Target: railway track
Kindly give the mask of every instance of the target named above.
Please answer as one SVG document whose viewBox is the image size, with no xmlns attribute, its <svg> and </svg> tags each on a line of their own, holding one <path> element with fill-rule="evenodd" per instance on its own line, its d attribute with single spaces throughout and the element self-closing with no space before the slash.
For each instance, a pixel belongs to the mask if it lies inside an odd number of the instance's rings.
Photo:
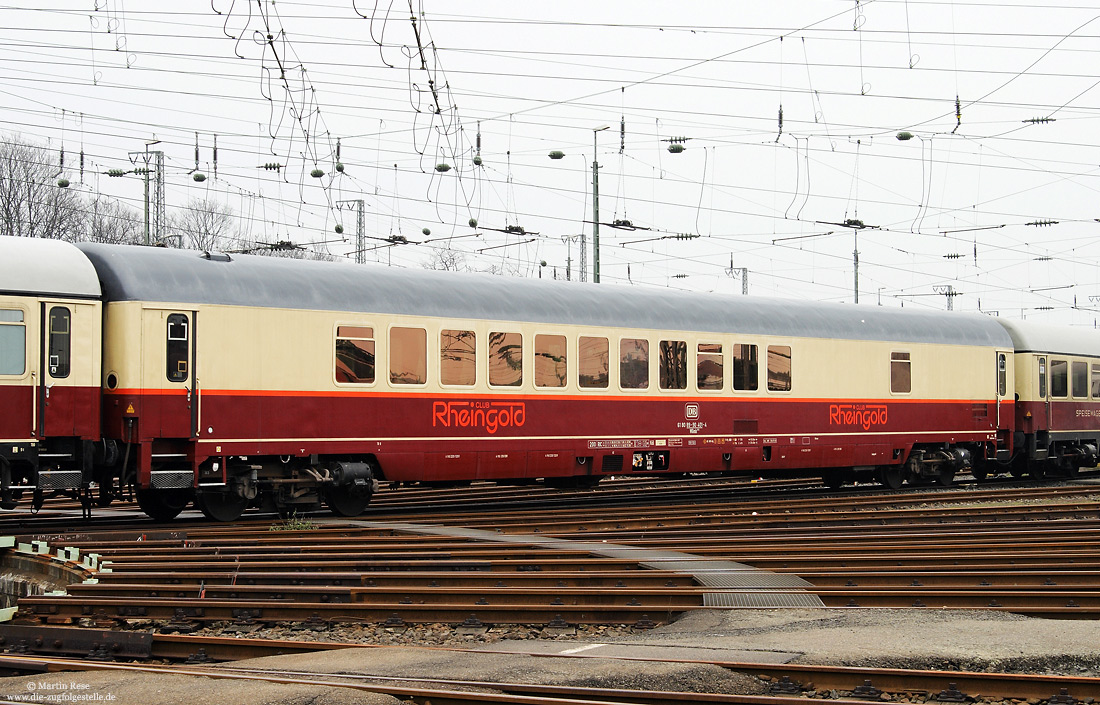
<svg viewBox="0 0 1100 705">
<path fill-rule="evenodd" d="M 344 688 L 392 695 L 415 702 L 598 703 L 635 703 L 659 705 L 688 702 L 743 703 L 769 703 L 786 705 L 824 694 L 833 702 L 844 703 L 920 698 L 938 702 L 970 702 L 1008 699 L 1033 702 L 1075 703 L 1100 689 L 1100 679 L 1087 677 L 847 667 L 841 666 L 636 658 L 626 660 L 666 665 L 710 665 L 753 677 L 760 682 L 759 692 L 751 696 L 713 693 L 641 690 L 460 679 L 396 674 L 364 664 L 360 672 L 332 675 L 310 670 L 286 670 L 273 666 L 263 668 L 226 665 L 211 667 L 205 663 L 215 660 L 234 661 L 244 657 L 304 653 L 300 642 L 244 641 L 193 637 L 159 637 L 155 648 L 159 657 L 180 659 L 182 651 L 192 650 L 188 664 L 171 666 L 110 663 L 100 660 L 14 655 L 0 656 L 0 670 L 17 675 L 66 671 L 102 671 L 287 683 Z M 376 646 L 371 648 L 413 652 L 415 659 L 428 661 L 442 652 L 554 659 L 594 660 L 608 657 L 579 654 L 496 652 L 492 650 L 433 649 Z M 347 649 L 345 644 L 313 643 L 312 651 Z"/>
</svg>

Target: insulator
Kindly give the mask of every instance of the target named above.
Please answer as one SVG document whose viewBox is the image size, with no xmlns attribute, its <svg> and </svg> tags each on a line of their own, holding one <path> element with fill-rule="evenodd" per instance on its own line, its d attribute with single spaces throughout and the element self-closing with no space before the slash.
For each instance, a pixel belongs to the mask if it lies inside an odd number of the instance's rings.
<svg viewBox="0 0 1100 705">
<path fill-rule="evenodd" d="M 344 172 L 345 168 L 344 164 L 340 162 L 337 162 L 335 166 L 336 171 L 340 173 Z"/>
<path fill-rule="evenodd" d="M 900 141 L 906 141 L 911 140 L 914 136 L 912 132 L 906 131 L 902 131 L 897 133 L 896 138 Z"/>
<path fill-rule="evenodd" d="M 422 234 L 426 236 L 428 236 L 431 234 L 431 230 L 426 227 L 422 229 Z"/>
<path fill-rule="evenodd" d="M 944 258 L 949 259 L 958 259 L 962 257 L 962 254 L 958 253 L 951 253 L 944 255 Z"/>
<path fill-rule="evenodd" d="M 323 170 L 319 168 L 315 168 L 310 172 L 312 177 L 316 178 L 320 178 L 325 175 Z"/>
<path fill-rule="evenodd" d="M 1028 123 L 1036 124 L 1043 123 L 1048 123 L 1056 121 L 1056 118 L 1046 117 L 1036 117 L 1032 118 L 1026 119 L 1021 122 Z"/>
<path fill-rule="evenodd" d="M 677 154 L 681 153 L 686 150 L 684 145 L 680 143 L 672 143 L 668 146 L 668 150 L 670 153 Z"/>
<path fill-rule="evenodd" d="M 195 172 L 192 177 L 194 181 L 200 183 L 206 181 L 206 175 L 200 172 Z"/>
<path fill-rule="evenodd" d="M 125 175 L 126 171 L 119 169 L 109 169 L 107 173 L 108 177 L 120 177 Z"/>
<path fill-rule="evenodd" d="M 336 224 L 335 227 L 335 233 L 340 234 L 344 232 L 344 227 L 340 224 Z"/>
<path fill-rule="evenodd" d="M 477 228 L 478 220 L 475 218 L 470 218 L 468 222 L 469 226 L 473 228 Z"/>
<path fill-rule="evenodd" d="M 554 150 L 548 153 L 549 158 L 556 160 L 560 160 L 560 159 L 564 158 L 565 154 L 562 150 Z"/>
<path fill-rule="evenodd" d="M 339 160 L 341 155 L 341 143 L 340 138 L 337 139 L 336 150 L 336 159 Z"/>
<path fill-rule="evenodd" d="M 440 173 L 444 173 L 450 170 L 451 166 L 446 163 L 439 163 L 435 165 L 435 170 Z"/>
<path fill-rule="evenodd" d="M 282 165 L 281 163 L 265 163 L 263 166 L 264 170 L 281 171 Z"/>
<path fill-rule="evenodd" d="M 70 185 L 70 181 L 66 178 L 62 178 L 57 181 L 57 186 L 61 188 L 66 188 Z"/>
<path fill-rule="evenodd" d="M 475 155 L 472 160 L 474 165 L 477 166 L 481 166 L 483 162 L 482 161 L 482 157 L 479 155 Z"/>
<path fill-rule="evenodd" d="M 1031 226 L 1043 227 L 1048 226 L 1060 223 L 1057 221 L 1046 219 L 1042 220 L 1038 220 L 1026 223 L 1026 225 Z"/>
</svg>

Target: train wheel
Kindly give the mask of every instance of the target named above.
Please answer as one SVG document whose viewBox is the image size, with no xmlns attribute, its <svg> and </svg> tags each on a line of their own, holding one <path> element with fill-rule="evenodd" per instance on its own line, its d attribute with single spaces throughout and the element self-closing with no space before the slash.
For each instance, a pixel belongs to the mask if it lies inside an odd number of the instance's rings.
<svg viewBox="0 0 1100 705">
<path fill-rule="evenodd" d="M 215 491 L 204 491 L 197 494 L 195 498 L 195 504 L 206 517 L 214 521 L 227 522 L 238 520 L 248 504 L 248 500 L 235 492 L 214 490 Z"/>
<path fill-rule="evenodd" d="M 953 483 L 955 471 L 950 469 L 943 469 L 936 475 L 936 481 L 940 486 L 947 487 L 951 486 Z"/>
<path fill-rule="evenodd" d="M 897 465 L 885 466 L 881 469 L 881 483 L 890 489 L 895 490 L 902 488 L 904 480 L 904 470 L 903 466 Z"/>
<path fill-rule="evenodd" d="M 1040 460 L 1038 461 L 1030 461 L 1028 465 L 1028 474 L 1030 478 L 1036 481 L 1042 481 L 1046 479 L 1047 475 L 1047 465 L 1045 461 Z"/>
<path fill-rule="evenodd" d="M 168 489 L 164 490 L 152 489 L 138 489 L 135 495 L 140 509 L 155 521 L 162 522 L 169 521 L 177 517 L 185 509 L 192 499 L 192 491 L 188 489 Z"/>
<path fill-rule="evenodd" d="M 365 493 L 345 488 L 343 489 L 335 488 L 324 492 L 324 499 L 325 503 L 333 514 L 344 517 L 352 517 L 360 515 L 368 506 L 371 496 L 370 492 Z"/>
<path fill-rule="evenodd" d="M 986 480 L 988 476 L 988 472 L 984 469 L 972 468 L 971 473 L 975 480 L 979 482 Z"/>
</svg>

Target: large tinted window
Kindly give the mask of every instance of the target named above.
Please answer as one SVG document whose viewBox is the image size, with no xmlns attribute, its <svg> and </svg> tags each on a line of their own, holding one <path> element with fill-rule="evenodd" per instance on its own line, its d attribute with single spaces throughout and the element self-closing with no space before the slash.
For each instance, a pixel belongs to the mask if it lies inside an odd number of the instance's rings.
<svg viewBox="0 0 1100 705">
<path fill-rule="evenodd" d="M 48 363 L 50 375 L 55 378 L 64 378 L 69 376 L 70 372 L 71 342 L 71 313 L 68 308 L 59 306 L 50 308 L 49 316 Z"/>
<path fill-rule="evenodd" d="M 645 339 L 623 338 L 620 342 L 620 386 L 625 389 L 647 389 L 649 385 L 649 342 Z"/>
<path fill-rule="evenodd" d="M 338 383 L 373 383 L 375 379 L 375 343 L 372 327 L 358 326 L 338 326 L 335 344 L 335 376 Z"/>
<path fill-rule="evenodd" d="M 1063 398 L 1068 396 L 1068 362 L 1065 360 L 1050 360 L 1050 389 L 1052 397 L 1061 397 Z"/>
<path fill-rule="evenodd" d="M 735 344 L 733 348 L 733 389 L 744 391 L 754 391 L 758 389 L 758 349 L 756 345 L 746 344 Z"/>
<path fill-rule="evenodd" d="M 425 384 L 427 380 L 427 371 L 426 330 L 418 328 L 395 327 L 390 329 L 389 354 L 390 382 L 398 385 Z"/>
<path fill-rule="evenodd" d="M 186 382 L 189 376 L 188 368 L 190 331 L 188 317 L 184 314 L 175 313 L 168 316 L 167 321 L 166 373 L 168 380 L 174 382 Z"/>
<path fill-rule="evenodd" d="M 476 335 L 474 331 L 454 329 L 442 329 L 440 339 L 440 367 L 441 383 L 445 385 L 462 385 L 467 386 L 474 385 L 476 381 Z"/>
<path fill-rule="evenodd" d="M 721 390 L 723 386 L 723 357 L 721 344 L 705 343 L 699 343 L 697 350 L 697 389 L 702 390 Z"/>
<path fill-rule="evenodd" d="M 26 332 L 23 311 L 15 309 L 0 309 L 0 374 L 7 375 L 23 375 L 26 367 Z"/>
<path fill-rule="evenodd" d="M 523 377 L 522 364 L 522 335 L 518 333 L 496 332 L 490 332 L 488 342 L 489 372 L 489 384 L 496 386 L 521 386 Z"/>
<path fill-rule="evenodd" d="M 790 391 L 792 387 L 792 365 L 791 348 L 787 346 L 768 346 L 767 353 L 767 383 L 769 391 Z"/>
<path fill-rule="evenodd" d="M 670 340 L 661 340 L 659 346 L 660 353 L 659 366 L 659 381 L 661 389 L 687 389 L 687 372 L 688 366 L 686 341 Z"/>
<path fill-rule="evenodd" d="M 567 379 L 567 366 L 566 337 L 562 335 L 535 335 L 535 386 L 540 387 L 564 387 Z"/>
<path fill-rule="evenodd" d="M 592 337 L 580 336 L 578 342 L 578 354 L 579 358 L 578 373 L 578 383 L 581 388 L 607 388 L 609 384 L 609 339 L 604 337 Z"/>
<path fill-rule="evenodd" d="M 1039 399 L 1046 399 L 1047 395 L 1047 379 L 1046 358 L 1041 356 L 1038 360 L 1038 395 Z"/>
</svg>

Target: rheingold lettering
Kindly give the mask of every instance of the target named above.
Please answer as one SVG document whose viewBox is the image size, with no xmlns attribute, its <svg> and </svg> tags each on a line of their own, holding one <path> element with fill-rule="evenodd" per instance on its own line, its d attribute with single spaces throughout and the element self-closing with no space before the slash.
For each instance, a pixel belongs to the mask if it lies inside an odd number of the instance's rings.
<svg viewBox="0 0 1100 705">
<path fill-rule="evenodd" d="M 525 402 L 498 402 L 434 401 L 432 411 L 432 427 L 441 426 L 447 428 L 482 429 L 492 434 L 503 428 L 521 428 L 525 422 Z"/>
<path fill-rule="evenodd" d="M 829 425 L 858 426 L 867 431 L 873 426 L 882 426 L 888 423 L 888 411 L 886 405 L 853 404 L 831 404 L 829 410 Z"/>
</svg>

